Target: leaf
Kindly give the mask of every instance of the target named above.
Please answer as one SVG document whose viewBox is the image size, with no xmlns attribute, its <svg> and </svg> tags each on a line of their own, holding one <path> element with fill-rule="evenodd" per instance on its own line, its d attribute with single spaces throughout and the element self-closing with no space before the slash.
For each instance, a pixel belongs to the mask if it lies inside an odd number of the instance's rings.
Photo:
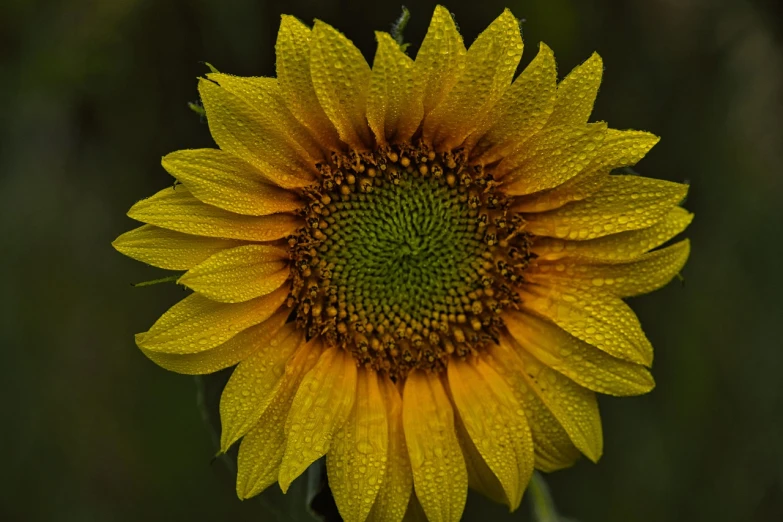
<svg viewBox="0 0 783 522">
<path fill-rule="evenodd" d="M 410 10 L 403 5 L 401 14 L 396 21 L 392 24 L 391 33 L 392 36 L 403 52 L 410 45 L 404 42 L 404 32 L 411 17 Z"/>
<path fill-rule="evenodd" d="M 316 522 L 324 520 L 310 508 L 313 499 L 319 494 L 322 484 L 320 478 L 321 468 L 316 465 L 292 483 L 286 495 L 278 487 L 272 486 L 253 499 L 260 504 L 262 514 L 258 519 L 271 522 Z M 220 396 L 234 368 L 229 368 L 212 374 L 195 377 L 197 388 L 197 401 L 204 421 L 211 435 L 213 444 L 217 452 L 219 445 L 221 428 L 219 414 Z M 227 453 L 216 455 L 216 459 L 220 460 L 227 466 L 233 480 L 236 476 L 238 445 L 235 444 Z"/>
</svg>

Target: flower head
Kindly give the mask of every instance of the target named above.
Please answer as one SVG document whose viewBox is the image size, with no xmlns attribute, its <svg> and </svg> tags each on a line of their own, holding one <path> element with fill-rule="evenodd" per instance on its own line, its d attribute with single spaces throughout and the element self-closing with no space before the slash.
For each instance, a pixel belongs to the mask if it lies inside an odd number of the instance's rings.
<svg viewBox="0 0 783 522">
<path fill-rule="evenodd" d="M 221 397 L 222 450 L 239 441 L 237 492 L 245 499 L 278 482 L 284 491 L 308 466 L 325 455 L 330 486 L 344 520 L 398 521 L 417 501 L 430 521 L 459 520 L 469 485 L 514 509 L 518 506 L 534 468 L 550 471 L 571 465 L 580 453 L 595 461 L 602 454 L 602 434 L 595 394 L 634 395 L 651 390 L 652 349 L 633 312 L 621 299 L 660 288 L 678 273 L 689 255 L 688 241 L 658 248 L 685 229 L 693 216 L 678 206 L 687 192 L 684 185 L 636 176 L 612 174 L 613 169 L 636 164 L 659 139 L 647 132 L 610 130 L 605 123 L 587 123 L 602 75 L 602 60 L 595 54 L 558 84 L 553 53 L 543 43 L 531 64 L 514 79 L 523 48 L 517 20 L 506 10 L 466 50 L 448 10 L 438 7 L 414 61 L 389 34 L 380 32 L 372 69 L 347 38 L 320 20 L 311 29 L 291 16 L 283 16 L 277 42 L 277 78 L 243 78 L 211 72 L 198 85 L 216 148 L 173 152 L 163 159 L 163 167 L 181 183 L 134 205 L 128 216 L 146 224 L 119 237 L 113 245 L 126 255 L 165 269 L 186 271 L 178 281 L 194 291 L 136 338 L 141 351 L 161 366 L 181 373 L 202 374 L 237 365 Z"/>
</svg>

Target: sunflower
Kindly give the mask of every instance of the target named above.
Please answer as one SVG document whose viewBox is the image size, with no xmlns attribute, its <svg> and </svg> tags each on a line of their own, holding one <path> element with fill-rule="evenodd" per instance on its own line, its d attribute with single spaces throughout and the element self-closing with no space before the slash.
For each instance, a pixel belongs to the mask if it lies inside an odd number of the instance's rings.
<svg viewBox="0 0 783 522">
<path fill-rule="evenodd" d="M 449 11 L 438 6 L 414 61 L 388 33 L 376 32 L 378 45 L 372 68 L 345 35 L 319 20 L 310 28 L 291 16 L 283 16 L 276 44 L 277 78 L 244 78 L 213 72 L 198 83 L 215 149 L 180 150 L 163 157 L 162 165 L 179 183 L 135 204 L 127 215 L 145 225 L 120 236 L 113 244 L 122 253 L 156 267 L 186 272 L 177 281 L 194 291 L 135 339 L 142 352 L 163 368 L 186 374 L 206 374 L 236 365 L 220 400 L 222 452 L 239 441 L 237 491 L 240 498 L 250 498 L 277 482 L 283 491 L 315 461 L 325 456 L 329 484 L 342 517 L 348 521 L 396 521 L 419 509 L 433 522 L 460 519 L 469 486 L 515 510 L 535 468 L 547 472 L 570 466 L 581 454 L 595 462 L 602 454 L 602 432 L 595 392 L 623 397 L 651 391 L 652 348 L 625 299 L 666 285 L 682 268 L 690 252 L 687 240 L 658 249 L 686 228 L 693 216 L 679 206 L 686 194 L 686 185 L 612 172 L 638 162 L 659 139 L 647 132 L 611 130 L 604 122 L 587 123 L 604 69 L 596 53 L 558 83 L 553 52 L 543 43 L 529 66 L 515 78 L 523 47 L 517 20 L 507 9 L 466 49 Z"/>
</svg>

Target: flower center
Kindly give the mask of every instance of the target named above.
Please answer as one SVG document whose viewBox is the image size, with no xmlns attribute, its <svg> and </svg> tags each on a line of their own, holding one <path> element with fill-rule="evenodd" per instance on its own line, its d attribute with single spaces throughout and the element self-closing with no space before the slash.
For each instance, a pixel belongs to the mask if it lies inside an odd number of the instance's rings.
<svg viewBox="0 0 783 522">
<path fill-rule="evenodd" d="M 331 164 L 321 166 L 322 182 L 306 191 L 310 201 L 304 213 L 307 226 L 290 239 L 295 278 L 289 303 L 296 306 L 297 323 L 311 336 L 322 335 L 328 344 L 337 344 L 351 351 L 357 361 L 401 379 L 413 368 L 443 369 L 450 355 L 463 356 L 477 352 L 486 343 L 495 341 L 501 321 L 498 312 L 519 300 L 510 285 L 521 283 L 521 274 L 530 256 L 521 216 L 510 213 L 506 199 L 496 190 L 496 183 L 480 168 L 467 168 L 460 154 L 436 154 L 421 146 L 406 146 L 333 157 Z"/>
</svg>

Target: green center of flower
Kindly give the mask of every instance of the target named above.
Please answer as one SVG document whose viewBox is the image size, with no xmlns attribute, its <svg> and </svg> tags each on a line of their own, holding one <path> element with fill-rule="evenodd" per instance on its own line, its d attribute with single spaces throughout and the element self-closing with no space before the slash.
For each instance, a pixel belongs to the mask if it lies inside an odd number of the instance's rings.
<svg viewBox="0 0 783 522">
<path fill-rule="evenodd" d="M 504 199 L 496 192 L 493 180 L 480 169 L 467 169 L 458 155 L 437 155 L 424 149 L 410 147 L 333 159 L 333 164 L 322 166 L 323 182 L 306 193 L 311 199 L 305 218 L 308 226 L 290 240 L 295 271 L 291 305 L 296 304 L 297 320 L 311 337 L 318 335 L 351 351 L 357 361 L 401 379 L 413 368 L 442 369 L 451 355 L 464 356 L 497 339 L 500 311 L 518 299 L 509 284 L 518 283 L 529 256 L 527 235 L 521 232 L 522 218 L 511 214 Z"/>
<path fill-rule="evenodd" d="M 336 202 L 328 221 L 322 256 L 330 266 L 334 264 L 332 282 L 341 291 L 338 295 L 348 308 L 364 316 L 373 323 L 380 324 L 387 318 L 396 316 L 407 322 L 421 322 L 432 316 L 432 312 L 462 313 L 462 308 L 454 300 L 476 289 L 480 282 L 480 261 L 487 248 L 478 231 L 478 226 L 466 203 L 466 195 L 440 181 L 412 176 L 404 171 L 397 183 L 382 182 L 369 193 L 355 195 L 347 201 Z"/>
</svg>

